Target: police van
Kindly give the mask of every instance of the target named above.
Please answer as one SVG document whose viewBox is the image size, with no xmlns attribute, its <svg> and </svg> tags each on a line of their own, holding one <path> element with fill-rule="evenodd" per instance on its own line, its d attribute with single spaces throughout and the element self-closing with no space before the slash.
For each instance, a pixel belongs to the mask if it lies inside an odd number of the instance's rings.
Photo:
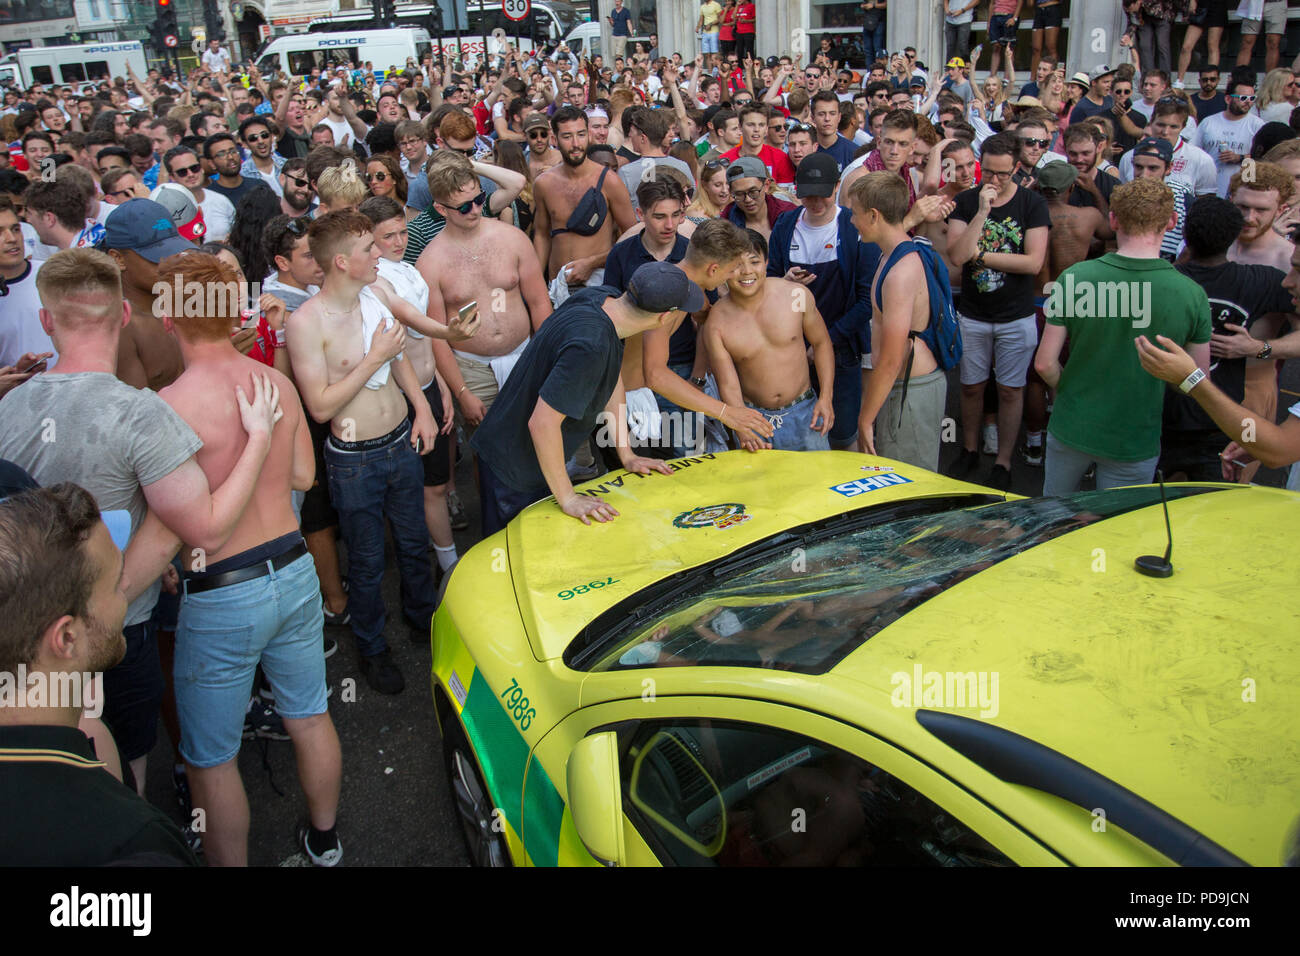
<svg viewBox="0 0 1300 956">
<path fill-rule="evenodd" d="M 293 76 L 306 76 L 315 68 L 324 71 L 340 66 L 356 67 L 370 61 L 376 71 L 404 68 L 409 57 L 417 63 L 434 49 L 427 29 L 407 27 L 395 29 L 360 30 L 343 33 L 306 33 L 282 36 L 272 40 L 263 47 L 256 59 L 259 72 L 268 76 L 282 70 Z"/>
<path fill-rule="evenodd" d="M 43 46 L 18 50 L 0 60 L 0 84 L 8 81 L 21 88 L 28 88 L 37 83 L 50 85 L 96 82 L 104 78 L 126 78 L 128 63 L 138 76 L 144 77 L 148 68 L 142 43 L 138 41 L 73 45 Z"/>
</svg>

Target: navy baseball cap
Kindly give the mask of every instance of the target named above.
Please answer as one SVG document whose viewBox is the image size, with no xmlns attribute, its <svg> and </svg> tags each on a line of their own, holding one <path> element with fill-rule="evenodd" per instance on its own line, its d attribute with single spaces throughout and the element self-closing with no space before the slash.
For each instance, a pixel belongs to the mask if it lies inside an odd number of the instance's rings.
<svg viewBox="0 0 1300 956">
<path fill-rule="evenodd" d="M 105 219 L 104 250 L 127 250 L 135 252 L 148 261 L 155 264 L 168 256 L 194 250 L 195 246 L 178 235 L 170 211 L 159 203 L 149 199 L 134 198 L 117 206 Z"/>
<path fill-rule="evenodd" d="M 1173 156 L 1173 147 L 1165 138 L 1151 137 L 1145 137 L 1133 148 L 1133 156 L 1147 155 L 1156 157 L 1168 164 L 1172 162 Z"/>
<path fill-rule="evenodd" d="M 695 312 L 704 308 L 707 301 L 702 289 L 687 277 L 684 271 L 671 263 L 657 261 L 644 264 L 636 270 L 627 286 L 627 293 L 638 308 L 646 312 L 659 313 L 675 310 Z"/>
</svg>

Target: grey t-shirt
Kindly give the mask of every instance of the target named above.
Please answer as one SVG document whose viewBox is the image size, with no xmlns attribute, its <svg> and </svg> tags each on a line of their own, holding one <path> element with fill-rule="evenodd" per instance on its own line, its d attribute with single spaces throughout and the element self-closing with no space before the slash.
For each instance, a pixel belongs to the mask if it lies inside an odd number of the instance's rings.
<svg viewBox="0 0 1300 956">
<path fill-rule="evenodd" d="M 156 482 L 174 471 L 202 447 L 202 442 L 184 420 L 153 391 L 135 389 L 107 373 L 40 374 L 12 391 L 0 403 L 0 457 L 20 465 L 43 487 L 66 481 L 80 485 L 94 496 L 101 510 L 129 510 L 134 533 L 147 514 L 147 503 L 141 487 Z M 125 623 L 132 626 L 148 619 L 157 601 L 161 583 L 155 582 L 128 607 Z"/>
</svg>

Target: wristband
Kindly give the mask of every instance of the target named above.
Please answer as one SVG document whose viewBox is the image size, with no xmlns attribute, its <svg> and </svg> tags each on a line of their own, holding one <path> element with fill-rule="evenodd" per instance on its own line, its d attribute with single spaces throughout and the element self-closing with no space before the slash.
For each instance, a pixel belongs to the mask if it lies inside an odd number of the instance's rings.
<svg viewBox="0 0 1300 956">
<path fill-rule="evenodd" d="M 1203 380 L 1206 376 L 1203 370 L 1198 367 L 1191 372 L 1178 386 L 1179 390 L 1185 394 L 1190 393 L 1193 388 Z"/>
<path fill-rule="evenodd" d="M 461 388 L 456 395 L 457 399 L 466 389 L 468 384 L 463 384 Z"/>
<path fill-rule="evenodd" d="M 274 344 L 276 348 L 285 348 L 287 343 L 285 330 L 282 328 L 272 330 L 274 337 Z"/>
</svg>

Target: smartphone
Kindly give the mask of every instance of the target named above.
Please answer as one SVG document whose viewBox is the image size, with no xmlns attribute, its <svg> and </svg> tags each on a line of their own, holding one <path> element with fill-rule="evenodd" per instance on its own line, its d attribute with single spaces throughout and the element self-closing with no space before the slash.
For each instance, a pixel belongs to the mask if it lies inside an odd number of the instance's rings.
<svg viewBox="0 0 1300 956">
<path fill-rule="evenodd" d="M 417 436 L 416 442 L 414 447 L 417 454 L 423 454 L 423 441 L 421 436 Z"/>
<path fill-rule="evenodd" d="M 458 312 L 461 322 L 467 321 L 470 316 L 477 310 L 477 301 L 474 300 L 461 307 Z"/>
<path fill-rule="evenodd" d="M 44 371 L 43 367 L 47 365 L 48 359 L 41 359 L 26 368 L 19 370 L 19 374 L 26 374 L 31 373 L 39 369 Z"/>
</svg>

